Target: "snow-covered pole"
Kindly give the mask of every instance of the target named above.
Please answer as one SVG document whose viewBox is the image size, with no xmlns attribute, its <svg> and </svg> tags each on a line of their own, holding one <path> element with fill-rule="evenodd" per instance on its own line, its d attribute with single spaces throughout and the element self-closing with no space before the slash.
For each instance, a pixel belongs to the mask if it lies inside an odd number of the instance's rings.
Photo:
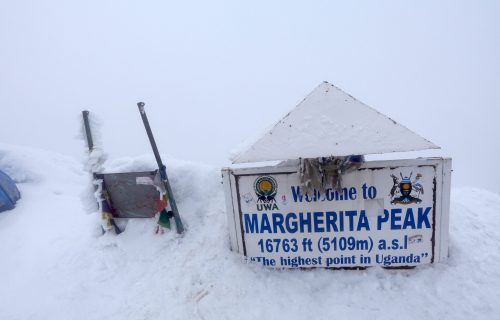
<svg viewBox="0 0 500 320">
<path fill-rule="evenodd" d="M 94 185 L 96 193 L 100 194 L 97 199 L 100 211 L 102 211 L 102 202 L 105 199 L 99 199 L 102 195 L 103 181 L 99 182 L 95 177 L 95 174 L 99 167 L 101 169 L 102 155 L 98 156 L 95 163 L 93 163 L 92 158 L 92 153 L 94 150 L 94 145 L 89 118 L 89 111 L 83 109 L 82 113 L 84 125 L 85 132 L 89 151 L 89 155 L 88 168 L 94 179 Z M 107 221 L 112 225 L 114 229 L 116 234 L 120 234 L 122 232 L 112 217 L 111 215 L 107 218 L 102 218 Z"/>
<path fill-rule="evenodd" d="M 170 205 L 173 212 L 174 218 L 176 225 L 177 232 L 180 234 L 184 232 L 184 228 L 181 220 L 169 181 L 166 170 L 166 166 L 163 164 L 149 123 L 144 107 L 145 106 L 144 102 L 139 102 L 137 103 L 149 140 L 155 157 L 157 162 L 160 174 L 168 194 Z"/>
</svg>

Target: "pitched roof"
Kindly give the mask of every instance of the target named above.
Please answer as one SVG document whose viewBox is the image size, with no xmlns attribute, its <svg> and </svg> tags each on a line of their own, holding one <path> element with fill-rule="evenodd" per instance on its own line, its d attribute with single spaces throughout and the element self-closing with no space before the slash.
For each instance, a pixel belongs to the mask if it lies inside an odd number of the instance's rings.
<svg viewBox="0 0 500 320">
<path fill-rule="evenodd" d="M 268 132 L 262 136 L 251 146 L 232 157 L 233 163 L 256 162 L 260 161 L 323 157 L 332 155 L 336 156 L 376 154 L 381 153 L 422 150 L 427 149 L 438 149 L 439 147 L 381 113 L 357 100 L 340 89 L 327 82 L 323 82 L 290 112 L 286 115 Z"/>
</svg>

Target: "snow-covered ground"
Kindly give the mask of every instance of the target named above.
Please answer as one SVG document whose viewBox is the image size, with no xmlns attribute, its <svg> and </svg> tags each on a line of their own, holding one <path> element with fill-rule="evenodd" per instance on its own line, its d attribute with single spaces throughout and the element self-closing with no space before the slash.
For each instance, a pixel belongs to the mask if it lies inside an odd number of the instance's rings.
<svg viewBox="0 0 500 320">
<path fill-rule="evenodd" d="M 130 220 L 125 232 L 119 235 L 100 235 L 98 214 L 86 214 L 89 199 L 81 196 L 88 190 L 89 177 L 78 160 L 54 153 L 4 144 L 0 144 L 0 168 L 17 181 L 23 197 L 14 210 L 0 214 L 0 320 L 33 319 L 107 319 L 395 319 L 500 319 L 500 195 L 474 188 L 452 189 L 450 240 L 450 258 L 447 263 L 399 271 L 374 268 L 363 271 L 333 271 L 325 270 L 299 271 L 276 271 L 244 263 L 239 256 L 229 251 L 226 220 L 219 168 L 179 161 L 168 160 L 169 173 L 187 231 L 182 237 L 172 232 L 160 236 L 153 233 L 155 220 Z M 108 161 L 107 170 L 155 169 L 155 163 L 152 155 L 138 158 Z"/>
</svg>

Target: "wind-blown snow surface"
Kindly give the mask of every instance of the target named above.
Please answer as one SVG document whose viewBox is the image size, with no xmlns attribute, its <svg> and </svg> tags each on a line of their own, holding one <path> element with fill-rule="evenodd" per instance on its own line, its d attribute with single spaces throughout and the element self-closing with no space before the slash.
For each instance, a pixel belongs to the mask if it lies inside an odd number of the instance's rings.
<svg viewBox="0 0 500 320">
<path fill-rule="evenodd" d="M 0 167 L 17 181 L 23 197 L 14 210 L 0 214 L 0 319 L 107 319 L 368 319 L 500 319 L 500 195 L 473 188 L 453 190 L 451 207 L 450 258 L 447 263 L 401 271 L 374 268 L 364 271 L 276 271 L 245 263 L 228 249 L 228 236 L 219 169 L 181 161 L 168 161 L 168 168 L 182 216 L 187 226 L 187 232 L 181 237 L 172 232 L 160 236 L 153 233 L 155 220 L 132 220 L 122 235 L 100 235 L 98 214 L 87 214 L 81 201 L 89 180 L 80 162 L 68 157 L 43 151 L 0 144 Z M 155 169 L 153 156 L 108 162 L 108 170 Z"/>
</svg>

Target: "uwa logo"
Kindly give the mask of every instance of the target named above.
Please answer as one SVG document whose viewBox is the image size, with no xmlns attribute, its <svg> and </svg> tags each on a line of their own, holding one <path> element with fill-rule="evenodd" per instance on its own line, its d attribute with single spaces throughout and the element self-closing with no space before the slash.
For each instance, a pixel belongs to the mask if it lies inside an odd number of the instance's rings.
<svg viewBox="0 0 500 320">
<path fill-rule="evenodd" d="M 257 203 L 257 211 L 270 210 L 279 210 L 278 206 L 277 206 L 275 198 L 278 190 L 278 185 L 276 181 L 273 177 L 269 176 L 260 176 L 255 180 L 254 185 L 254 189 L 256 194 L 258 198 Z"/>
</svg>

